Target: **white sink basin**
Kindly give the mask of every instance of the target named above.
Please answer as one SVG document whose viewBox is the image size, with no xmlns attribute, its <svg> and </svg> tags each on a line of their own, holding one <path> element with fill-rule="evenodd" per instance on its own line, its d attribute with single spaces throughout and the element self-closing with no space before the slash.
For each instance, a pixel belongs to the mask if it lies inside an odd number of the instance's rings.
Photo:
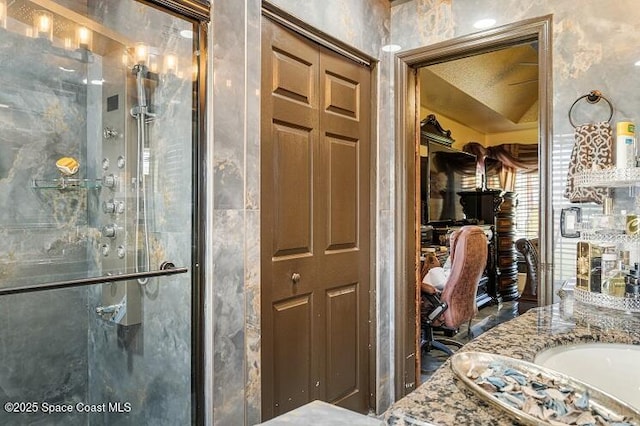
<svg viewBox="0 0 640 426">
<path fill-rule="evenodd" d="M 558 371 L 595 387 L 627 403 L 635 408 L 640 410 L 640 346 L 636 345 L 605 343 L 584 343 L 586 344 L 564 345 L 547 349 L 537 354 L 533 363 Z"/>
</svg>

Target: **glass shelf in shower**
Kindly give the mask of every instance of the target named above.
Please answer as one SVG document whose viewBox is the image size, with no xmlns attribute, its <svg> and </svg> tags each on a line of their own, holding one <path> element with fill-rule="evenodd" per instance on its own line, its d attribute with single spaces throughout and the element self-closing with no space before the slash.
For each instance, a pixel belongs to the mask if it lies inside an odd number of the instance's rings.
<svg viewBox="0 0 640 426">
<path fill-rule="evenodd" d="M 54 179 L 32 179 L 32 188 L 37 189 L 100 189 L 102 185 L 102 179 L 89 179 L 73 178 L 61 177 Z"/>
<path fill-rule="evenodd" d="M 625 187 L 632 186 L 636 184 L 640 184 L 640 167 L 632 167 L 634 168 L 597 170 L 591 171 L 587 171 L 576 173 L 574 177 L 574 184 L 579 187 Z"/>
</svg>

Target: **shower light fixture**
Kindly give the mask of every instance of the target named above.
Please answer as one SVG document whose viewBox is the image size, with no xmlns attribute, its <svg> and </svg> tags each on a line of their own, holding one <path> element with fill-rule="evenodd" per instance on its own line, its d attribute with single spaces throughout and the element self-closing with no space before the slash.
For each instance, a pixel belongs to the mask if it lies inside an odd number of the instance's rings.
<svg viewBox="0 0 640 426">
<path fill-rule="evenodd" d="M 53 16 L 50 12 L 43 10 L 38 10 L 34 12 L 33 19 L 33 33 L 36 38 L 48 39 L 49 41 L 53 41 Z"/>
<path fill-rule="evenodd" d="M 173 53 L 169 53 L 165 55 L 164 60 L 164 67 L 163 72 L 167 74 L 176 74 L 177 72 L 178 63 L 177 56 Z"/>
<path fill-rule="evenodd" d="M 6 29 L 7 25 L 7 5 L 6 0 L 0 0 L 0 28 Z"/>
<path fill-rule="evenodd" d="M 137 64 L 146 65 L 149 61 L 149 48 L 145 43 L 141 42 L 135 44 L 135 59 Z"/>
<path fill-rule="evenodd" d="M 87 28 L 83 26 L 79 26 L 76 30 L 76 48 L 86 50 L 92 50 L 92 31 Z"/>
<path fill-rule="evenodd" d="M 153 54 L 149 54 L 148 61 L 148 66 L 149 70 L 153 73 L 158 73 L 159 68 L 158 61 L 158 56 Z"/>
</svg>

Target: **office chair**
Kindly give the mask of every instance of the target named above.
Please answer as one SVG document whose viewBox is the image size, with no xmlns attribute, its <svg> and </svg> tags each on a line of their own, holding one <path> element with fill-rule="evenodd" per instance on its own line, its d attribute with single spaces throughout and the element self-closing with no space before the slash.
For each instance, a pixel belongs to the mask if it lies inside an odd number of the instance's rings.
<svg viewBox="0 0 640 426">
<path fill-rule="evenodd" d="M 486 266 L 488 250 L 488 244 L 486 236 L 481 228 L 477 226 L 464 226 L 458 230 L 453 232 L 450 238 L 451 269 L 443 290 L 440 295 L 435 287 L 425 283 L 420 284 L 423 298 L 421 309 L 421 320 L 422 336 L 421 349 L 428 351 L 432 349 L 438 349 L 452 356 L 453 351 L 446 345 L 451 345 L 458 348 L 463 345 L 453 339 L 434 338 L 434 329 L 442 329 L 451 331 L 450 335 L 454 334 L 461 324 L 468 322 L 469 332 L 471 321 L 477 312 L 476 295 L 479 281 Z"/>
</svg>

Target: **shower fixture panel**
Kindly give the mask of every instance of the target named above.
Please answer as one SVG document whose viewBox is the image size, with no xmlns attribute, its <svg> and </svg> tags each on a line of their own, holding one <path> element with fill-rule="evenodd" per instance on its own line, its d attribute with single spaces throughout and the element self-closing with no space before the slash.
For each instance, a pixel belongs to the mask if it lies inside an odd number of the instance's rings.
<svg viewBox="0 0 640 426">
<path fill-rule="evenodd" d="M 150 81 L 144 76 L 124 67 L 119 52 L 103 57 L 102 115 L 101 156 L 102 188 L 99 201 L 100 233 L 98 252 L 103 272 L 109 275 L 150 271 L 149 214 L 147 203 L 148 193 L 146 178 L 148 159 L 143 158 L 149 151 L 148 133 L 150 108 L 147 104 L 151 93 Z M 128 326 L 142 322 L 142 297 L 147 280 L 129 280 L 105 284 L 102 288 L 102 304 L 95 312 L 105 320 Z"/>
</svg>

